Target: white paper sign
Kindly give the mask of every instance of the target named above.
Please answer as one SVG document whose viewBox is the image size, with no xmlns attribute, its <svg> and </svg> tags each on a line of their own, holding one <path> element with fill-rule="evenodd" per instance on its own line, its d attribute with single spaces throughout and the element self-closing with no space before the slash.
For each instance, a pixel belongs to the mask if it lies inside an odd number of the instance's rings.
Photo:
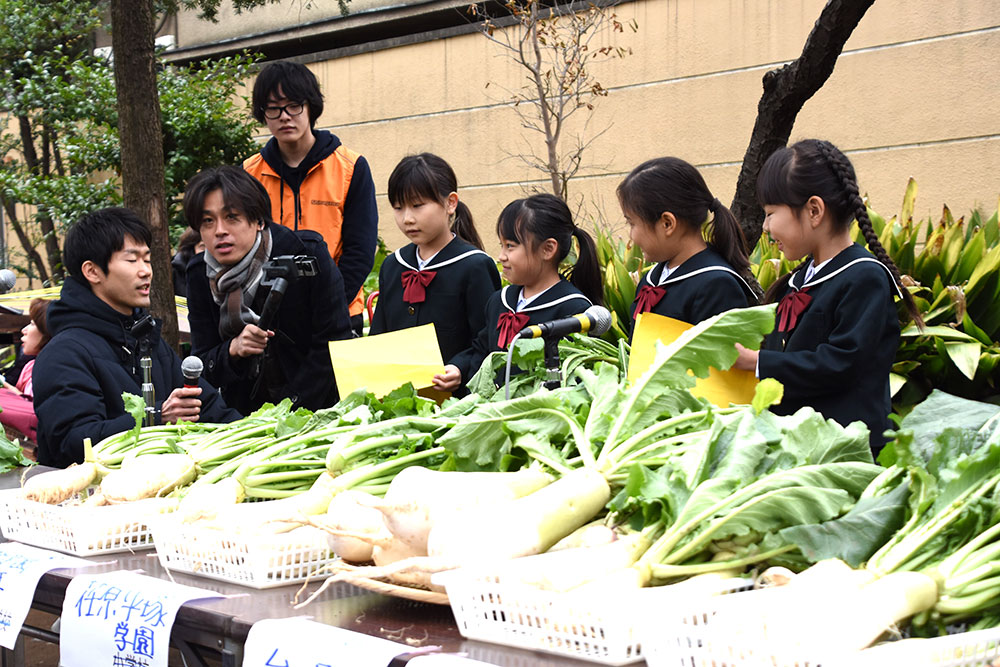
<svg viewBox="0 0 1000 667">
<path fill-rule="evenodd" d="M 244 649 L 243 667 L 387 667 L 394 657 L 420 650 L 404 644 L 362 634 L 300 618 L 269 619 L 256 622 L 250 630 Z"/>
<path fill-rule="evenodd" d="M 417 656 L 408 661 L 407 667 L 493 667 L 491 663 L 486 663 L 455 654 L 432 653 L 425 656 Z"/>
<path fill-rule="evenodd" d="M 176 613 L 183 604 L 191 600 L 224 597 L 215 592 L 181 585 L 131 572 L 122 571 L 93 575 L 78 575 L 69 583 L 63 605 L 60 638 L 60 667 L 166 667 L 168 663 L 169 639 Z"/>
<path fill-rule="evenodd" d="M 38 582 L 43 574 L 54 569 L 70 567 L 84 567 L 96 564 L 63 554 L 18 543 L 9 542 L 0 544 L 0 646 L 12 650 L 31 605 Z"/>
</svg>

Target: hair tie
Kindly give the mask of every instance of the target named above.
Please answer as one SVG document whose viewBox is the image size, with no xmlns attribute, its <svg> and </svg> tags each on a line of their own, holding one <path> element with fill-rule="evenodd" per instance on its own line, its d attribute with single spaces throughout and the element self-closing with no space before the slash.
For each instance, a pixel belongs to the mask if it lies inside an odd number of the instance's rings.
<svg viewBox="0 0 1000 667">
<path fill-rule="evenodd" d="M 713 213 L 723 206 L 718 198 L 713 198 L 709 205 L 709 210 L 713 212 Z"/>
</svg>

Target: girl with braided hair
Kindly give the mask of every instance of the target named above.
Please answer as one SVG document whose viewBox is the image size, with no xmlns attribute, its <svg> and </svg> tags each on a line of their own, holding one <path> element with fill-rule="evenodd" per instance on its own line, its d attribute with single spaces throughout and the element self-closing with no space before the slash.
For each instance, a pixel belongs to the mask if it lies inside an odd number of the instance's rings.
<svg viewBox="0 0 1000 667">
<path fill-rule="evenodd" d="M 656 262 L 655 266 L 642 277 L 632 308 L 632 321 L 642 312 L 652 312 L 694 325 L 724 311 L 757 303 L 757 295 L 751 287 L 750 272 L 744 236 L 736 218 L 710 191 L 701 175 L 694 166 L 677 157 L 663 157 L 647 161 L 635 168 L 618 186 L 617 193 L 623 213 L 630 230 L 630 238 L 642 251 L 647 261 Z M 711 213 L 707 240 L 703 231 Z"/>
<path fill-rule="evenodd" d="M 779 301 L 776 328 L 765 340 L 759 353 L 737 345 L 739 356 L 736 367 L 756 371 L 759 378 L 773 377 L 785 385 L 785 395 L 775 412 L 788 415 L 807 405 L 843 425 L 860 420 L 869 427 L 871 447 L 876 455 L 885 443 L 884 431 L 890 427 L 889 373 L 899 341 L 900 330 L 894 298 L 901 297 L 912 320 L 923 325 L 911 295 L 903 288 L 901 276 L 875 234 L 860 195 L 854 169 L 845 155 L 828 141 L 805 140 L 771 154 L 757 180 L 757 194 L 766 214 L 763 227 L 789 259 L 804 259 L 796 268 L 775 282 L 764 297 L 767 302 Z M 856 218 L 871 252 L 851 240 L 850 223 Z"/>
</svg>

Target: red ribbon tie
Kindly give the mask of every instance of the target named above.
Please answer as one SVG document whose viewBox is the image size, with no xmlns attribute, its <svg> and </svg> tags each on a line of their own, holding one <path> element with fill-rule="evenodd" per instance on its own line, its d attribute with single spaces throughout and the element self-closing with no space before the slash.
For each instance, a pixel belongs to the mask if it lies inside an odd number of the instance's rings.
<svg viewBox="0 0 1000 667">
<path fill-rule="evenodd" d="M 423 271 L 407 270 L 402 273 L 402 284 L 404 289 L 403 296 L 404 301 L 412 304 L 425 302 L 426 297 L 426 288 L 436 276 L 436 271 Z"/>
<path fill-rule="evenodd" d="M 501 349 L 505 350 L 513 339 L 530 321 L 530 315 L 523 313 L 517 313 L 509 311 L 505 311 L 499 317 L 497 325 L 498 333 L 498 344 Z"/>
<path fill-rule="evenodd" d="M 665 295 L 667 290 L 666 286 L 659 286 L 655 287 L 648 285 L 643 285 L 640 289 L 636 301 L 635 315 L 651 311 L 662 299 Z"/>
<path fill-rule="evenodd" d="M 778 328 L 779 332 L 788 332 L 795 328 L 799 318 L 808 306 L 811 301 L 811 297 L 804 289 L 787 293 L 780 301 L 777 308 L 778 322 Z"/>
</svg>

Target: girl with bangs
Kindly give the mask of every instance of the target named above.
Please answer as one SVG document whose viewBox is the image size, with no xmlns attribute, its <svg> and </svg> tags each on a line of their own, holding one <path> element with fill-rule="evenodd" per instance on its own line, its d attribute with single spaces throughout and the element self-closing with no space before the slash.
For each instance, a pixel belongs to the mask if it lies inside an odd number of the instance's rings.
<svg viewBox="0 0 1000 667">
<path fill-rule="evenodd" d="M 736 367 L 755 371 L 760 378 L 774 377 L 785 385 L 784 399 L 772 409 L 779 414 L 790 414 L 807 405 L 844 426 L 859 420 L 869 427 L 871 447 L 876 455 L 885 443 L 884 433 L 890 426 L 889 374 L 899 342 L 900 330 L 895 299 L 898 295 L 910 317 L 921 327 L 922 322 L 911 295 L 904 287 L 899 271 L 877 238 L 860 194 L 854 169 L 847 157 L 829 141 L 805 140 L 771 154 L 757 180 L 757 196 L 765 211 L 764 229 L 789 259 L 803 261 L 771 286 L 764 298 L 768 302 L 778 301 L 776 329 L 766 337 L 760 352 L 740 347 Z M 856 219 L 869 249 L 852 241 L 851 224 Z"/>
<path fill-rule="evenodd" d="M 686 161 L 675 157 L 663 157 L 647 161 L 635 168 L 617 187 L 619 202 L 629 227 L 630 238 L 642 251 L 646 260 L 656 264 L 641 277 L 632 309 L 633 322 L 640 313 L 651 312 L 694 325 L 727 310 L 756 305 L 758 296 L 751 287 L 749 263 L 743 234 L 734 216 L 710 191 L 698 170 Z M 707 223 L 708 239 L 703 231 Z"/>
<path fill-rule="evenodd" d="M 485 325 L 483 305 L 501 285 L 495 261 L 484 251 L 469 208 L 458 198 L 456 176 L 448 163 L 436 155 L 423 153 L 403 158 L 390 175 L 388 183 L 388 194 L 397 226 L 411 242 L 385 259 L 379 272 L 379 294 L 369 333 L 377 334 L 433 323 L 443 359 L 447 362 L 470 346 L 474 337 Z M 440 374 L 434 382 L 440 389 L 457 390 L 462 383 L 445 382 Z"/>
<path fill-rule="evenodd" d="M 459 355 L 448 365 L 439 387 L 457 386 L 472 377 L 490 352 L 506 350 L 515 335 L 525 327 L 579 314 L 591 306 L 603 303 L 603 289 L 595 245 L 591 236 L 574 224 L 570 210 L 563 200 L 551 194 L 538 194 L 509 203 L 500 214 L 497 225 L 497 234 L 501 243 L 500 259 L 504 276 L 511 284 L 492 295 L 486 305 L 485 325 L 469 349 Z M 559 267 L 571 250 L 573 239 L 578 242 L 578 258 L 567 278 L 560 274 Z"/>
</svg>

